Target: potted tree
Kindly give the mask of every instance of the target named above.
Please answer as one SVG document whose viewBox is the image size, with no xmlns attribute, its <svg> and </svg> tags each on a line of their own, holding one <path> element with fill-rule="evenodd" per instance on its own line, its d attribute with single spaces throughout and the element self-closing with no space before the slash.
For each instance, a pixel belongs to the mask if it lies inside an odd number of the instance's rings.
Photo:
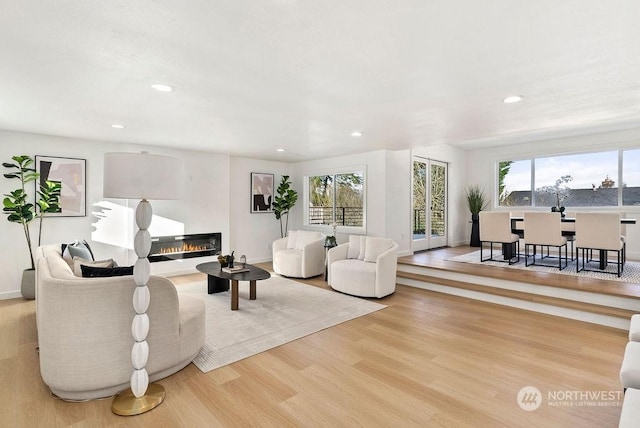
<svg viewBox="0 0 640 428">
<path fill-rule="evenodd" d="M 288 216 L 289 212 L 294 206 L 297 201 L 298 195 L 296 191 L 291 188 L 291 183 L 288 175 L 283 175 L 277 190 L 277 196 L 276 194 L 272 203 L 273 211 L 276 218 L 280 223 L 281 238 L 287 237 L 288 223 Z M 286 216 L 284 224 L 282 218 Z"/>
<path fill-rule="evenodd" d="M 472 228 L 470 242 L 470 246 L 475 247 L 480 247 L 481 245 L 479 229 L 479 213 L 487 206 L 489 201 L 484 192 L 478 185 L 473 185 L 468 187 L 465 191 L 469 209 L 472 215 Z"/>
<path fill-rule="evenodd" d="M 9 222 L 21 224 L 26 239 L 30 257 L 31 267 L 23 271 L 21 290 L 23 297 L 30 299 L 35 298 L 35 266 L 30 228 L 30 223 L 37 218 L 40 219 L 37 246 L 41 244 L 42 223 L 45 215 L 52 212 L 58 212 L 60 208 L 59 199 L 61 188 L 61 183 L 53 181 L 45 181 L 37 192 L 39 198 L 36 202 L 39 208 L 39 213 L 36 213 L 35 205 L 28 201 L 28 195 L 25 188 L 26 184 L 37 180 L 39 175 L 32 166 L 34 159 L 25 155 L 11 157 L 14 163 L 3 163 L 4 167 L 13 171 L 4 174 L 4 178 L 20 180 L 20 188 L 4 195 L 3 204 L 3 211 L 6 215 Z"/>
</svg>

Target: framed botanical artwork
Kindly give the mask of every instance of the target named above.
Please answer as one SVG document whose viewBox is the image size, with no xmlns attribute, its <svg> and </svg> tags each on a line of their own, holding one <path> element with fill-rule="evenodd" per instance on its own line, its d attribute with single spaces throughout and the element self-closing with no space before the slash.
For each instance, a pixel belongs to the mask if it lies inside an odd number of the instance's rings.
<svg viewBox="0 0 640 428">
<path fill-rule="evenodd" d="M 272 206 L 274 191 L 274 174 L 266 173 L 257 173 L 251 172 L 251 213 L 273 213 Z"/>
<path fill-rule="evenodd" d="M 36 182 L 36 191 L 46 181 L 56 181 L 61 183 L 60 206 L 59 212 L 55 213 L 48 213 L 47 216 L 67 217 L 82 216 L 86 216 L 86 160 L 84 159 L 43 156 L 35 155 L 36 170 L 39 174 L 39 178 Z"/>
</svg>

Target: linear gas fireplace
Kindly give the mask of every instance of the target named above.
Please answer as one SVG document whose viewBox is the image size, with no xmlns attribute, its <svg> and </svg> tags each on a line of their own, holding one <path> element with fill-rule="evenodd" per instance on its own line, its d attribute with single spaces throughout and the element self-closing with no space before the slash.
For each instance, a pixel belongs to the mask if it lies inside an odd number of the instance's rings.
<svg viewBox="0 0 640 428">
<path fill-rule="evenodd" d="M 149 258 L 150 262 L 166 261 L 217 255 L 221 253 L 221 233 L 205 233 L 201 234 L 180 235 L 172 236 L 152 237 L 152 243 Z"/>
</svg>

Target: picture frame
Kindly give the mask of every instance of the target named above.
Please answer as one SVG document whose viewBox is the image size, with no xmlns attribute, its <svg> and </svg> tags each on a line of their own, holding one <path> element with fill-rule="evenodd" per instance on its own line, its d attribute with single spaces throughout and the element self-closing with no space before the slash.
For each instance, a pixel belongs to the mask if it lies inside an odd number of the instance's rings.
<svg viewBox="0 0 640 428">
<path fill-rule="evenodd" d="M 274 193 L 274 174 L 270 173 L 262 173 L 252 172 L 251 175 L 251 213 L 273 213 L 272 205 Z"/>
<path fill-rule="evenodd" d="M 45 214 L 49 217 L 82 217 L 86 216 L 86 159 L 47 156 L 35 155 L 35 168 L 40 177 L 35 181 L 36 191 L 39 191 L 41 185 L 46 181 L 59 181 L 62 185 L 60 199 L 60 208 L 59 212 Z"/>
</svg>

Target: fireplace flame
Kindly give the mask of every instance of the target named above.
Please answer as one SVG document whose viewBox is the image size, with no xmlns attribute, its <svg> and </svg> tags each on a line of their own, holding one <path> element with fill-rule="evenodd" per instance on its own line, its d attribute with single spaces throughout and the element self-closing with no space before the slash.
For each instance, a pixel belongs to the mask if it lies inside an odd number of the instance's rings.
<svg viewBox="0 0 640 428">
<path fill-rule="evenodd" d="M 196 245 L 188 243 L 182 243 L 181 245 L 170 247 L 169 246 L 160 248 L 159 254 L 167 254 L 188 252 L 205 251 L 209 250 L 208 245 Z"/>
</svg>

